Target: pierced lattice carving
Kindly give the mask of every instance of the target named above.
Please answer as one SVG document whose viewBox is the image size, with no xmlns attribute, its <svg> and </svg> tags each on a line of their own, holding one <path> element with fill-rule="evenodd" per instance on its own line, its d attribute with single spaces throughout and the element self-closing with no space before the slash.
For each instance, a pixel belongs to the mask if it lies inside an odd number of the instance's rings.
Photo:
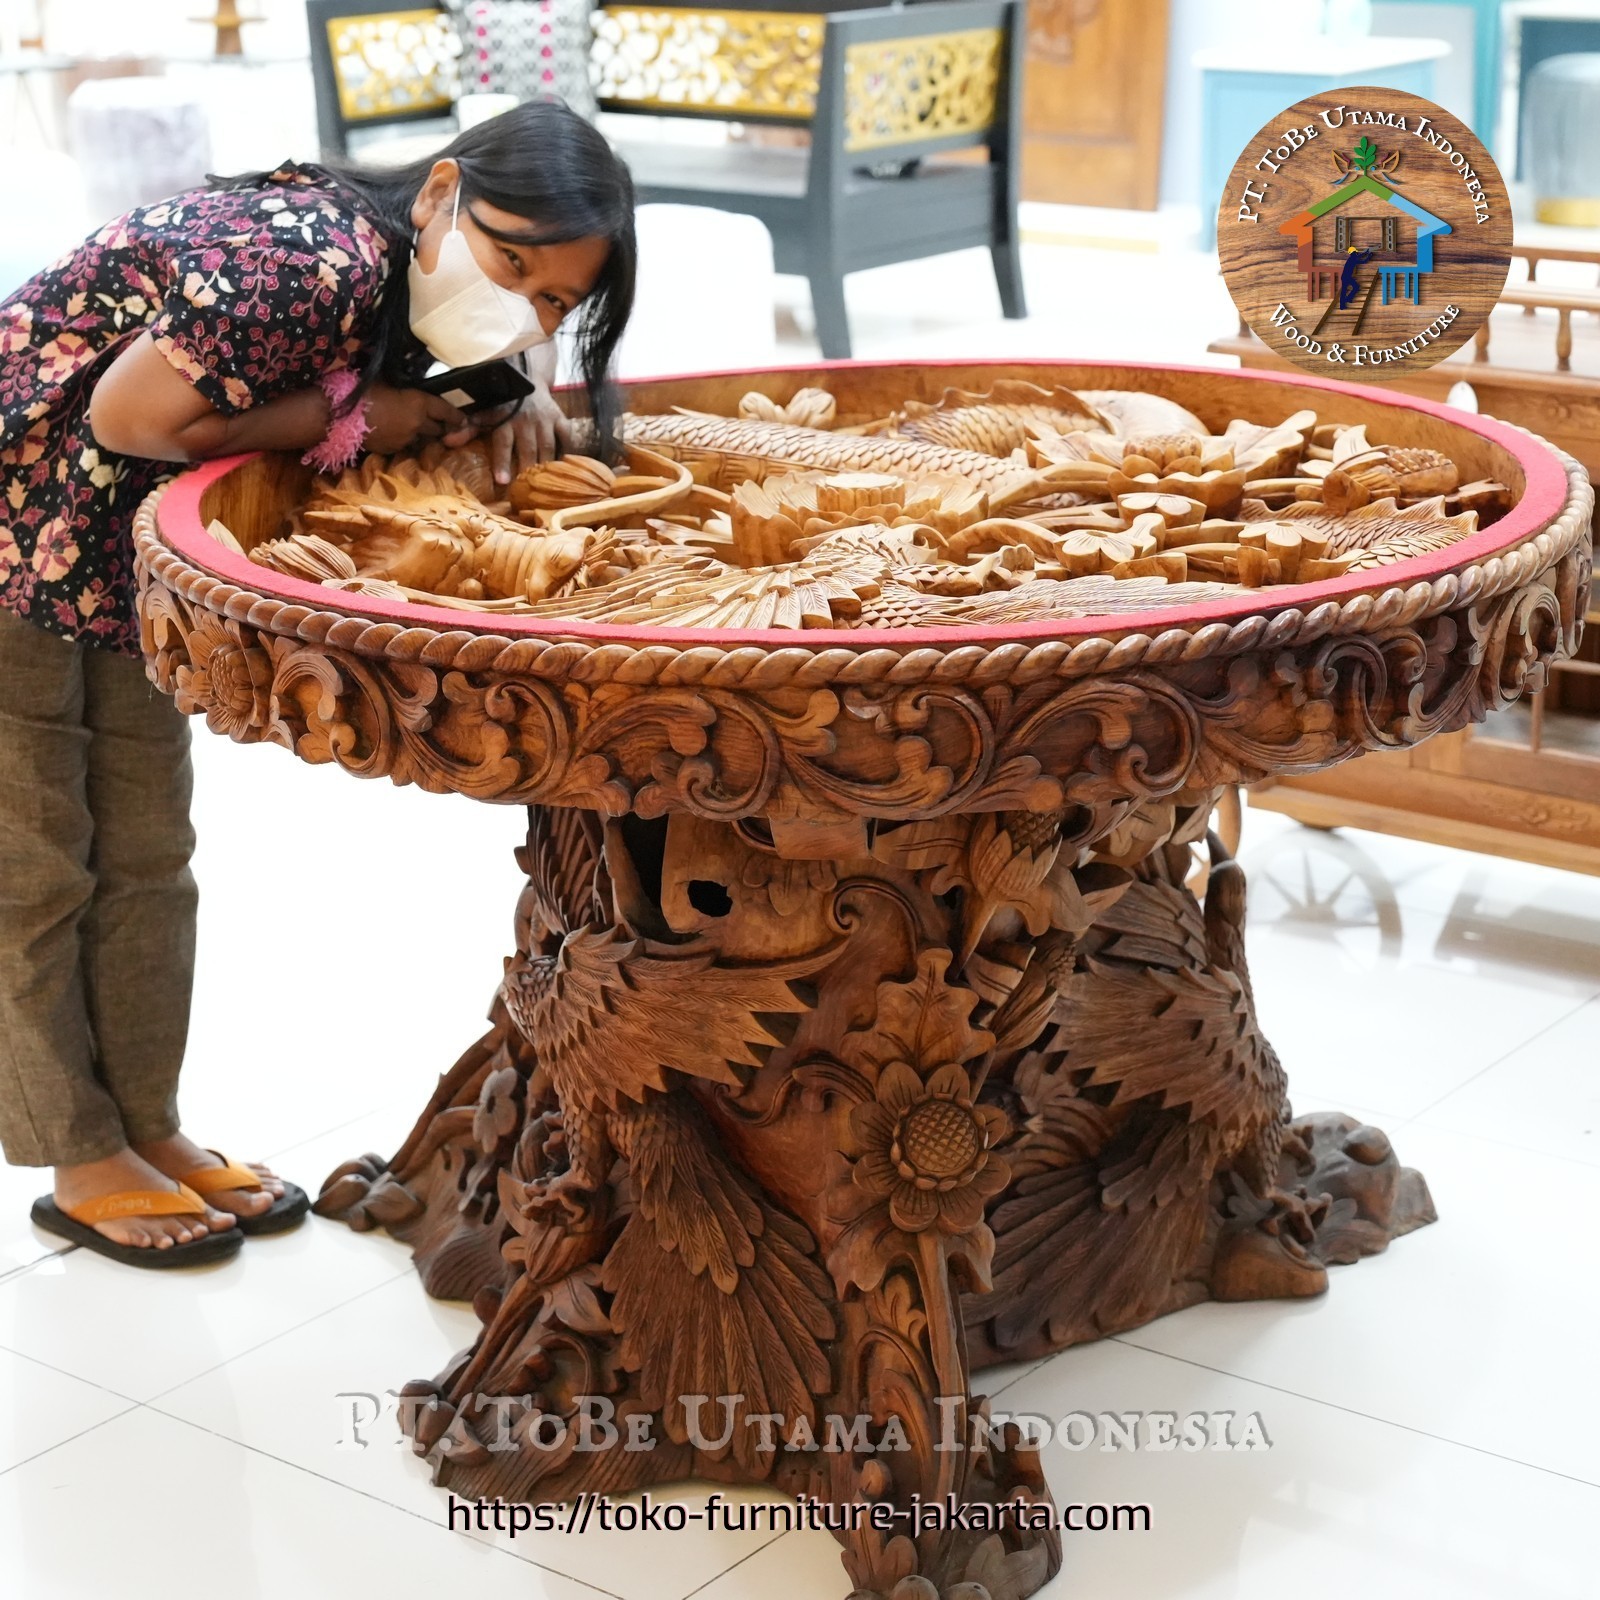
<svg viewBox="0 0 1600 1600">
<path fill-rule="evenodd" d="M 589 74 L 599 100 L 637 108 L 698 109 L 731 115 L 809 118 L 814 110 L 819 84 L 825 19 L 822 15 L 694 9 L 653 10 L 615 4 L 596 12 Z"/>
<path fill-rule="evenodd" d="M 349 123 L 384 118 L 407 112 L 448 111 L 458 97 L 460 40 L 448 10 L 426 8 L 333 18 L 326 25 L 341 115 Z"/>
<path fill-rule="evenodd" d="M 845 68 L 845 149 L 859 151 L 986 130 L 994 120 L 1004 37 L 998 28 L 981 28 L 926 36 L 858 43 L 847 48 Z"/>
</svg>

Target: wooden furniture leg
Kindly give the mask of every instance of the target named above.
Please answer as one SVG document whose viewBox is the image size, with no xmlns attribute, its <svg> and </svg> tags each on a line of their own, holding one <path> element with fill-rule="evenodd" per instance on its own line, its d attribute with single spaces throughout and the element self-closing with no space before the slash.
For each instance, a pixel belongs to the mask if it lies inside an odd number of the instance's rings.
<svg viewBox="0 0 1600 1600">
<path fill-rule="evenodd" d="M 808 276 L 811 292 L 817 339 L 825 360 L 849 359 L 852 353 L 850 332 L 842 272 L 830 266 L 814 268 Z"/>
<path fill-rule="evenodd" d="M 1020 244 L 1015 238 L 990 247 L 1004 318 L 1015 320 L 1027 317 L 1026 301 L 1021 262 Z"/>
<path fill-rule="evenodd" d="M 1021 1600 L 1060 1565 L 1059 1525 L 1033 1447 L 987 1421 L 968 1369 L 1099 1337 L 1200 1299 L 1316 1294 L 1330 1262 L 1353 1260 L 1433 1216 L 1422 1179 L 1398 1165 L 1382 1133 L 1343 1117 L 1291 1124 L 1282 1069 L 1257 1028 L 1242 943 L 1244 878 L 1208 825 L 1218 790 L 1133 810 L 981 813 L 903 822 L 603 818 L 580 810 L 532 808 L 515 944 L 486 1034 L 447 1075 L 400 1153 L 351 1161 L 328 1179 L 317 1209 L 412 1242 L 430 1292 L 473 1298 L 484 1327 L 478 1342 L 435 1378 L 408 1385 L 407 1432 L 455 1493 L 542 1502 L 698 1477 L 814 1499 L 842 1543 L 854 1600 Z M 1212 857 L 1204 905 L 1185 887 L 1197 848 Z"/>
</svg>

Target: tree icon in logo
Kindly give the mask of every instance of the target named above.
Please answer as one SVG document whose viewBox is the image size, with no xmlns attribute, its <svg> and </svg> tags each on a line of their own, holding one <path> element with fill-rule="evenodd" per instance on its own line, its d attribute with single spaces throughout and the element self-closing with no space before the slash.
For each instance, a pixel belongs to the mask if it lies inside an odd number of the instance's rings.
<svg viewBox="0 0 1600 1600">
<path fill-rule="evenodd" d="M 1338 175 L 1335 181 L 1336 187 L 1353 178 L 1374 177 L 1380 172 L 1385 175 L 1382 181 L 1392 186 L 1404 181 L 1394 174 L 1402 158 L 1400 150 L 1396 149 L 1379 161 L 1380 149 L 1370 138 L 1363 136 L 1348 158 L 1337 151 L 1331 153 Z"/>
</svg>

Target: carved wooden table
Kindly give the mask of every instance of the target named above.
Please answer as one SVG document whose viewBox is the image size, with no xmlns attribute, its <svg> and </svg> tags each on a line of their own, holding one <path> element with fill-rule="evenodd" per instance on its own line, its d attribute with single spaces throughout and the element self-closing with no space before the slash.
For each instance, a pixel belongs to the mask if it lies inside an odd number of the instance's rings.
<svg viewBox="0 0 1600 1600">
<path fill-rule="evenodd" d="M 279 457 L 212 462 L 151 499 L 137 524 L 145 641 L 154 680 L 235 740 L 278 740 L 307 760 L 530 809 L 514 949 L 485 1034 L 448 1072 L 401 1150 L 348 1163 L 324 1186 L 319 1211 L 411 1242 L 431 1293 L 472 1299 L 484 1325 L 476 1345 L 434 1380 L 409 1385 L 413 1441 L 455 1492 L 542 1501 L 701 1476 L 879 1509 L 838 1530 L 855 1593 L 901 1600 L 1009 1600 L 1035 1591 L 1060 1564 L 1060 1541 L 1035 1448 L 981 1422 L 970 1371 L 1123 1330 L 1202 1299 L 1318 1294 L 1330 1263 L 1349 1262 L 1433 1217 L 1426 1189 L 1378 1130 L 1337 1115 L 1292 1121 L 1279 1060 L 1258 1031 L 1243 949 L 1244 881 L 1213 835 L 1203 902 L 1188 886 L 1220 788 L 1419 741 L 1507 703 L 1575 647 L 1589 574 L 1592 491 L 1577 465 L 1519 429 L 1364 390 L 1213 370 L 1047 366 L 821 369 L 646 383 L 629 395 L 640 413 L 684 402 L 727 414 L 751 387 L 784 401 L 802 383 L 903 397 L 1009 376 L 1171 395 L 1218 429 L 1230 415 L 1278 421 L 1305 405 L 1403 444 L 1432 444 L 1515 491 L 1510 514 L 1454 546 L 1374 571 L 1130 615 L 983 627 L 722 633 L 504 618 L 340 593 L 265 571 L 206 537 L 219 517 L 248 550 L 305 494 L 307 474 Z M 916 1495 L 1005 1508 L 993 1527 L 919 1528 L 902 1515 Z"/>
</svg>

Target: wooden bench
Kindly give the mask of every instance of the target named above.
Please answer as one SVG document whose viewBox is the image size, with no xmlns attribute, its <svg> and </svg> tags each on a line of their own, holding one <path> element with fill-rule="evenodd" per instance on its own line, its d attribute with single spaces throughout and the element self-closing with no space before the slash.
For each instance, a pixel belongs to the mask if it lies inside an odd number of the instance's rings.
<svg viewBox="0 0 1600 1600">
<path fill-rule="evenodd" d="M 1250 804 L 1319 827 L 1351 826 L 1600 875 L 1600 592 L 1596 589 L 1579 658 L 1552 666 L 1548 684 L 1480 726 L 1442 736 L 1414 750 L 1378 754 L 1315 774 L 1269 780 L 1250 789 Z M 1600 288 L 1551 287 L 1536 281 L 1540 261 L 1600 263 L 1600 251 L 1518 246 L 1514 253 L 1528 261 L 1528 278 L 1506 285 L 1496 311 L 1465 350 L 1421 373 L 1382 386 L 1444 400 L 1459 381 L 1472 385 L 1480 411 L 1524 426 L 1565 448 L 1600 478 L 1600 322 Z M 1211 352 L 1237 355 L 1245 367 L 1287 368 L 1244 328 L 1209 345 Z"/>
<path fill-rule="evenodd" d="M 1495 313 L 1467 347 L 1429 369 L 1392 380 L 1383 386 L 1444 402 L 1458 382 L 1471 384 L 1479 411 L 1524 426 L 1573 454 L 1593 475 L 1600 476 L 1600 289 L 1547 286 L 1536 281 L 1540 261 L 1592 262 L 1600 273 L 1600 252 L 1517 245 L 1513 254 L 1527 260 L 1531 277 L 1507 284 Z M 1241 324 L 1238 331 L 1210 342 L 1209 352 L 1236 357 L 1245 368 L 1293 370 Z"/>
<path fill-rule="evenodd" d="M 1573 347 L 1572 318 L 1574 311 L 1600 316 L 1600 289 L 1572 289 L 1546 288 L 1533 283 L 1507 285 L 1500 297 L 1499 306 L 1521 306 L 1524 317 L 1533 316 L 1542 308 L 1557 311 L 1557 325 L 1555 347 L 1557 372 L 1571 372 Z M 1493 318 L 1482 323 L 1474 338 L 1474 362 L 1491 362 L 1490 346 L 1493 333 Z"/>
<path fill-rule="evenodd" d="M 1514 257 L 1525 260 L 1527 264 L 1526 284 L 1536 283 L 1539 265 L 1545 261 L 1588 263 L 1597 267 L 1597 287 L 1600 287 L 1600 251 L 1577 248 L 1518 244 L 1513 249 Z"/>
<path fill-rule="evenodd" d="M 613 4 L 596 13 L 593 63 L 602 111 L 806 129 L 808 148 L 776 148 L 738 143 L 702 146 L 645 138 L 617 142 L 646 201 L 705 206 L 757 216 L 772 234 L 777 271 L 804 275 L 810 281 L 819 342 L 826 358 L 848 357 L 852 351 L 842 280 L 853 271 L 979 245 L 991 250 L 1004 315 L 1025 316 L 1017 227 L 1019 102 L 1025 34 L 1020 0 L 930 0 L 916 6 L 829 11 L 794 10 L 794 0 L 771 0 L 758 11 L 669 9 Z"/>
</svg>

